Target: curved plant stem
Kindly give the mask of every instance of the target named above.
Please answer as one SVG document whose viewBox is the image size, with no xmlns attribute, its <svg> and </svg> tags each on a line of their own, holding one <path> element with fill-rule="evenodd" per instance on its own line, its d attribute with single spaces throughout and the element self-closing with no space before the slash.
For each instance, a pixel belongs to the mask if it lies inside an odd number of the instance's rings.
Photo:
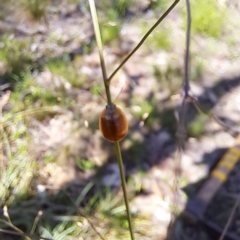
<svg viewBox="0 0 240 240">
<path fill-rule="evenodd" d="M 5 224 L 15 230 L 16 234 L 19 235 L 24 236 L 27 240 L 31 240 L 32 239 L 28 236 L 21 230 L 14 225 L 9 220 L 7 221 L 0 219 L 0 223 L 1 222 Z"/>
<path fill-rule="evenodd" d="M 116 143 L 115 141 L 115 146 L 117 158 L 120 172 L 121 179 L 123 192 L 124 194 L 124 198 L 127 214 L 128 221 L 129 225 L 130 234 L 131 236 L 131 240 L 135 239 L 134 238 L 133 230 L 132 225 L 132 221 L 131 216 L 130 209 L 128 201 L 126 186 L 124 170 L 123 165 L 121 152 L 119 142 L 118 140 Z"/>
<path fill-rule="evenodd" d="M 103 49 L 102 44 L 100 31 L 99 27 L 97 14 L 94 0 L 89 0 L 90 7 L 93 23 L 95 35 L 99 52 L 99 56 L 101 65 L 102 72 L 104 83 L 106 93 L 107 97 L 107 102 L 109 103 L 113 102 L 111 100 L 110 88 L 110 85 L 108 81 L 107 80 L 107 75 L 105 63 L 103 55 Z"/>
<path fill-rule="evenodd" d="M 186 42 L 186 49 L 184 59 L 184 75 L 183 84 L 182 86 L 184 94 L 180 110 L 179 116 L 178 131 L 177 133 L 179 141 L 178 142 L 178 152 L 176 153 L 175 162 L 175 170 L 173 197 L 174 197 L 173 202 L 175 208 L 171 215 L 170 229 L 173 228 L 173 225 L 178 214 L 178 200 L 180 196 L 179 193 L 180 183 L 181 171 L 181 167 L 182 151 L 184 146 L 185 136 L 185 118 L 187 110 L 188 105 L 187 101 L 189 97 L 189 61 L 190 49 L 191 27 L 191 10 L 190 1 L 186 0 L 187 16 L 187 21 Z M 172 232 L 170 232 L 168 237 L 167 238 L 168 240 L 172 239 L 172 235 L 171 237 Z"/>
<path fill-rule="evenodd" d="M 0 222 L 2 222 L 9 226 L 13 229 L 18 233 L 20 234 L 18 235 L 22 235 L 26 237 L 25 238 L 28 240 L 30 240 L 32 239 L 28 236 L 21 230 L 13 224 L 10 217 L 8 212 L 8 208 L 6 204 L 3 209 L 3 215 L 8 219 L 6 220 L 0 219 Z"/>
<path fill-rule="evenodd" d="M 64 190 L 61 191 L 64 192 L 64 193 L 70 200 L 76 209 L 79 213 L 81 215 L 86 219 L 91 227 L 100 238 L 102 240 L 104 240 L 103 236 L 101 235 L 99 231 L 98 231 L 94 225 L 90 220 L 80 209 L 76 204 L 69 194 Z"/>
<path fill-rule="evenodd" d="M 187 100 L 189 97 L 189 88 L 190 90 L 189 81 L 189 67 L 190 49 L 191 29 L 191 6 L 189 0 L 186 0 L 187 16 L 187 22 L 186 41 L 186 49 L 184 59 L 184 72 L 183 87 L 182 85 L 183 91 L 183 98 L 180 111 L 179 118 L 178 134 L 179 140 L 179 149 L 183 149 L 186 134 L 185 125 L 185 118 L 187 110 L 188 105 Z"/>
<path fill-rule="evenodd" d="M 148 31 L 137 45 L 129 54 L 116 69 L 110 76 L 107 81 L 107 82 L 109 85 L 111 80 L 114 76 L 122 67 L 131 57 L 141 46 L 148 37 L 153 31 L 164 19 L 171 11 L 176 5 L 180 0 L 175 0 L 175 1 L 166 11 L 157 21 Z"/>
</svg>

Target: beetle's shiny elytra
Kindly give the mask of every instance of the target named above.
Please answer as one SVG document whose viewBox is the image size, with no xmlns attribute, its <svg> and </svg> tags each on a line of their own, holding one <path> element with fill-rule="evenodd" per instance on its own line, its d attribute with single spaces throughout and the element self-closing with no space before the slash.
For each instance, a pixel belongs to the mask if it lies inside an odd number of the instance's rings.
<svg viewBox="0 0 240 240">
<path fill-rule="evenodd" d="M 102 134 L 105 139 L 111 142 L 119 141 L 123 139 L 126 135 L 128 131 L 128 123 L 125 115 L 122 111 L 122 110 L 112 103 L 111 103 L 106 106 L 106 107 L 101 113 L 100 117 L 99 118 L 99 127 Z"/>
</svg>

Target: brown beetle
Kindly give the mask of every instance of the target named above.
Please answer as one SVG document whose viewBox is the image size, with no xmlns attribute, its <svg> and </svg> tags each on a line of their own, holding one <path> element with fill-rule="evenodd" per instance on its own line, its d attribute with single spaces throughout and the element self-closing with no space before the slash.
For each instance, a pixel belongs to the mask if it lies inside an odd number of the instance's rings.
<svg viewBox="0 0 240 240">
<path fill-rule="evenodd" d="M 128 131 L 128 123 L 125 115 L 119 107 L 112 103 L 109 103 L 106 107 L 101 113 L 101 114 L 99 118 L 99 127 L 102 134 L 105 139 L 111 142 L 121 141 L 126 135 Z"/>
</svg>

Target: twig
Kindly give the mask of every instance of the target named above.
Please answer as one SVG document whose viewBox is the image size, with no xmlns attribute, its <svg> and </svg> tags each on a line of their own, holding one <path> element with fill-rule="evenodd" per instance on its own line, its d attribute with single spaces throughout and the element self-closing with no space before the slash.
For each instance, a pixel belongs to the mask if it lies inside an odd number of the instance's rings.
<svg viewBox="0 0 240 240">
<path fill-rule="evenodd" d="M 34 235 L 33 234 L 35 230 L 37 224 L 42 214 L 42 211 L 38 211 L 38 213 L 36 217 L 31 230 L 30 235 L 27 234 L 21 231 L 20 229 L 13 225 L 11 221 L 8 212 L 8 210 L 5 206 L 3 210 L 3 214 L 7 219 L 8 221 L 1 219 L 0 220 L 0 221 L 13 228 L 16 232 L 11 232 L 10 230 L 10 234 L 19 235 L 23 236 L 29 239 L 30 240 L 33 235 L 35 240 L 36 236 Z M 96 233 L 100 238 L 101 240 L 105 240 L 97 230 L 93 224 L 85 214 L 81 211 L 73 200 L 65 190 L 52 187 L 48 186 L 45 187 L 48 189 L 52 189 L 62 191 L 70 200 L 74 206 L 75 210 L 82 216 L 85 218 L 91 227 Z M 44 237 L 39 237 L 39 239 L 50 240 L 52 239 L 42 238 Z M 1 230 L 0 228 L 0 231 L 5 232 L 5 230 L 3 229 Z M 52 214 L 50 214 L 49 217 L 52 217 Z M 51 203 L 50 203 L 48 204 L 53 204 Z M 46 212 L 45 213 L 46 215 Z"/>
<path fill-rule="evenodd" d="M 49 186 L 45 186 L 47 190 L 48 189 L 58 190 L 64 193 L 69 199 L 73 205 L 76 211 L 85 218 L 91 227 L 100 238 L 101 240 L 105 240 L 104 239 L 101 235 L 97 230 L 93 224 L 89 219 L 79 208 L 69 194 L 63 189 L 61 189 Z"/>
<path fill-rule="evenodd" d="M 0 232 L 7 233 L 8 234 L 21 236 L 25 237 L 29 235 L 23 233 L 23 234 L 19 232 L 9 231 L 11 230 L 1 229 L 0 227 Z M 38 238 L 36 239 L 41 240 L 54 240 L 52 239 L 51 239 L 43 237 L 38 237 L 34 236 L 34 239 Z"/>
<path fill-rule="evenodd" d="M 188 99 L 192 102 L 199 113 L 202 113 L 206 115 L 210 118 L 211 118 L 222 127 L 223 127 L 225 131 L 229 132 L 232 136 L 235 136 L 239 133 L 234 131 L 230 128 L 230 127 L 226 125 L 218 119 L 218 117 L 211 113 L 209 113 L 204 109 L 203 108 L 199 103 L 193 96 L 189 95 L 188 94 Z"/>
<path fill-rule="evenodd" d="M 100 233 L 98 231 L 93 224 L 89 219 L 79 208 L 70 196 L 66 191 L 61 189 L 62 192 L 65 193 L 65 194 L 70 200 L 76 209 L 79 213 L 81 215 L 86 219 L 91 227 L 100 238 L 100 239 L 104 240 L 104 239 Z"/>
<path fill-rule="evenodd" d="M 25 234 L 23 233 L 16 232 L 8 230 L 2 229 L 0 229 L 0 232 L 6 233 L 14 235 L 23 236 L 25 236 Z"/>
<path fill-rule="evenodd" d="M 15 226 L 10 222 L 2 219 L 0 219 L 0 223 L 1 222 L 5 224 L 10 227 L 16 231 L 16 235 L 18 232 L 18 235 L 25 236 L 27 236 L 25 237 L 29 240 L 31 240 L 24 232 Z"/>
<path fill-rule="evenodd" d="M 223 240 L 226 234 L 226 232 L 227 232 L 232 221 L 235 213 L 236 213 L 236 210 L 239 205 L 240 201 L 240 198 L 237 198 L 235 203 L 233 207 L 229 218 L 220 237 L 219 240 Z"/>
<path fill-rule="evenodd" d="M 30 232 L 30 235 L 33 235 L 36 229 L 36 228 L 41 216 L 42 216 L 43 212 L 40 210 L 35 218 L 32 228 Z"/>
<path fill-rule="evenodd" d="M 30 237 L 29 237 L 20 229 L 14 225 L 13 224 L 10 217 L 8 212 L 8 208 L 6 204 L 3 209 L 4 215 L 7 219 L 7 221 L 2 219 L 0 219 L 0 221 L 5 223 L 7 225 L 14 229 L 15 231 L 22 235 L 26 235 L 24 236 L 29 240 L 31 240 Z"/>
<path fill-rule="evenodd" d="M 109 85 L 111 80 L 115 75 L 122 67 L 132 56 L 141 46 L 145 41 L 148 37 L 153 31 L 165 18 L 172 10 L 177 4 L 180 0 L 175 0 L 175 1 L 166 11 L 157 21 L 148 31 L 143 37 L 137 45 L 129 54 L 121 63 L 114 71 L 110 76 L 108 79 L 108 83 Z"/>
</svg>

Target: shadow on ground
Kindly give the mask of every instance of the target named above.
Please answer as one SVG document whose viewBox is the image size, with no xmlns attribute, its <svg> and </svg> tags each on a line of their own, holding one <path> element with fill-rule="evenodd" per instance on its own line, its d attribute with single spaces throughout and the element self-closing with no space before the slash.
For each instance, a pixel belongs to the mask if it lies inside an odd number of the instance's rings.
<svg viewBox="0 0 240 240">
<path fill-rule="evenodd" d="M 210 202 L 206 203 L 199 201 L 197 195 L 198 191 L 201 187 L 207 181 L 207 177 L 193 184 L 187 186 L 183 189 L 189 199 L 184 210 L 168 229 L 168 240 L 212 240 L 219 239 L 230 217 L 233 208 L 239 196 L 239 189 L 238 184 L 240 179 L 239 174 L 240 162 L 238 162 L 230 173 L 226 182 L 222 184 Z M 240 208 L 238 206 L 235 210 L 232 220 L 226 233 L 224 239 L 229 240 L 239 240 L 239 231 L 238 220 Z M 216 149 L 216 150 L 204 156 L 203 163 L 208 163 L 210 172 L 215 166 L 215 165 L 221 158 L 228 149 Z M 214 189 L 207 189 L 211 192 Z"/>
</svg>

